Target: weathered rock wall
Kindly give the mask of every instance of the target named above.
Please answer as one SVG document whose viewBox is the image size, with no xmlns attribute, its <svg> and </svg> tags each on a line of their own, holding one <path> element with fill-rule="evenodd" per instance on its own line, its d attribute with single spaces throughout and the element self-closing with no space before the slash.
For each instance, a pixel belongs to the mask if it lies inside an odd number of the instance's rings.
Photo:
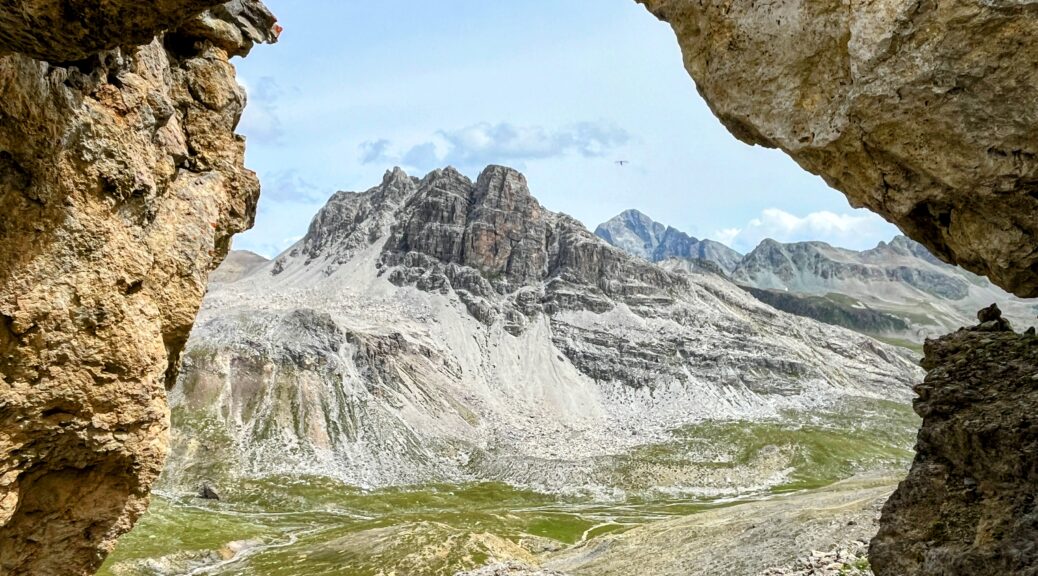
<svg viewBox="0 0 1038 576">
<path fill-rule="evenodd" d="M 257 1 L 243 0 L 197 15 L 209 2 L 0 2 L 0 54 L 0 108 L 0 574 L 90 574 L 146 507 L 149 487 L 159 474 L 168 448 L 165 386 L 173 382 L 180 355 L 206 287 L 208 272 L 224 258 L 232 235 L 252 225 L 259 188 L 257 177 L 244 167 L 244 140 L 233 133 L 246 101 L 228 58 L 247 53 L 254 42 L 275 40 L 274 19 Z M 155 37 L 161 27 L 183 22 L 179 29 Z"/>
<path fill-rule="evenodd" d="M 880 532 L 871 544 L 870 560 L 877 575 L 939 575 L 958 574 L 975 576 L 1038 575 L 1038 338 L 1030 333 L 962 331 L 927 342 L 924 366 L 930 371 L 924 383 L 917 386 L 916 411 L 925 418 L 917 442 L 917 455 L 909 475 L 884 507 Z"/>
<path fill-rule="evenodd" d="M 637 0 L 674 28 L 684 53 L 685 65 L 710 107 L 732 134 L 747 143 L 782 149 L 803 167 L 846 194 L 852 205 L 865 206 L 887 218 L 942 259 L 990 277 L 995 283 L 1022 297 L 1038 296 L 1038 105 L 1038 67 L 1028 64 L 1038 59 L 1038 5 L 1030 0 L 1003 0 L 987 2 L 912 0 L 781 0 L 763 3 L 752 0 Z"/>
<path fill-rule="evenodd" d="M 940 258 L 983 275 L 1021 297 L 1038 297 L 1038 67 L 1029 64 L 1038 59 L 1038 5 L 1030 0 L 1006 0 L 987 2 L 908 0 L 636 0 L 673 27 L 683 51 L 685 66 L 712 110 L 733 135 L 747 143 L 777 148 L 842 192 L 854 206 L 864 206 L 884 216 Z M 1034 337 L 967 331 L 928 344 L 927 364 L 931 371 L 916 407 L 925 419 L 912 472 L 888 504 L 870 556 L 879 576 L 934 574 L 1038 574 L 1035 500 L 1037 443 L 1034 423 L 1038 346 Z"/>
<path fill-rule="evenodd" d="M 0 53 L 19 53 L 29 57 L 54 62 L 69 62 L 92 56 L 99 51 L 122 46 L 134 46 L 149 43 L 159 31 L 174 28 L 198 15 L 204 9 L 221 4 L 221 0 L 162 0 L 146 2 L 129 0 L 0 0 Z"/>
</svg>

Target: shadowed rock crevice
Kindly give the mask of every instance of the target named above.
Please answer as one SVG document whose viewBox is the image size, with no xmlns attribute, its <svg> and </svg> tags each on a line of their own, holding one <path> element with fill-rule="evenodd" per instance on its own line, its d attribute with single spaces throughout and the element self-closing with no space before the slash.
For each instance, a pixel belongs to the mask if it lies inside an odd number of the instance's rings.
<svg viewBox="0 0 1038 576">
<path fill-rule="evenodd" d="M 111 456 L 103 445 L 88 445 L 98 454 L 89 460 L 74 462 L 48 458 L 16 479 L 15 484 L 23 495 L 19 503 L 17 512 L 0 533 L 4 538 L 16 533 L 24 545 L 5 549 L 4 566 L 33 566 L 32 571 L 10 572 L 25 574 L 69 574 L 68 558 L 95 554 L 99 546 L 129 529 L 135 500 L 147 497 L 149 486 L 138 481 L 125 472 L 133 464 L 129 459 Z M 83 442 L 70 433 L 50 439 L 54 453 L 72 452 L 69 445 Z M 53 553 L 56 544 L 63 547 L 61 555 Z M 50 416 L 70 420 L 72 414 Z M 68 486 L 75 486 L 77 490 L 69 491 Z"/>
<path fill-rule="evenodd" d="M 91 58 L 99 51 L 111 49 L 117 46 L 133 46 L 147 43 L 160 31 L 173 28 L 190 19 L 206 8 L 221 4 L 220 0 L 166 0 L 147 2 L 131 0 L 67 0 L 60 2 L 52 0 L 1 0 L 0 5 L 0 54 L 14 52 L 42 60 L 66 62 Z"/>
</svg>

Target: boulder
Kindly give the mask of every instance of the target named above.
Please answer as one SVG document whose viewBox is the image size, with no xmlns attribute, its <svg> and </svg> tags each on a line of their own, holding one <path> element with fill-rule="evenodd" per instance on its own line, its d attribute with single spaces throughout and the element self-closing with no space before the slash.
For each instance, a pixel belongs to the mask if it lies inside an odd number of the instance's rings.
<svg viewBox="0 0 1038 576">
<path fill-rule="evenodd" d="M 932 576 L 963 573 L 973 576 L 1037 575 L 1038 571 L 1038 408 L 1038 338 L 1006 331 L 993 333 L 964 330 L 927 343 L 924 367 L 930 370 L 924 382 L 916 386 L 915 411 L 924 418 L 916 447 L 917 455 L 908 476 L 884 507 L 879 532 L 870 545 L 870 562 L 877 576 Z"/>
<path fill-rule="evenodd" d="M 799 164 L 845 194 L 852 205 L 879 213 L 942 259 L 990 277 L 993 282 L 1022 297 L 1038 297 L 1038 217 L 1038 68 L 1027 64 L 1038 59 L 1038 10 L 1032 0 L 1002 0 L 989 2 L 913 0 L 778 0 L 773 2 L 702 0 L 637 0 L 676 31 L 686 67 L 713 112 L 733 135 L 747 143 L 781 149 Z"/>
</svg>

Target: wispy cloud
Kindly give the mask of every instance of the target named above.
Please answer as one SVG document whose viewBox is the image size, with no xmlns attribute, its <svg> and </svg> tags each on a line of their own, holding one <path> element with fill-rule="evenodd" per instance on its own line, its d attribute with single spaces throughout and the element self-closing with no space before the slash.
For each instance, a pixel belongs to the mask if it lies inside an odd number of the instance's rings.
<svg viewBox="0 0 1038 576">
<path fill-rule="evenodd" d="M 859 210 L 852 213 L 836 213 L 828 211 L 811 212 L 803 216 L 798 216 L 777 208 L 767 208 L 757 217 L 750 220 L 745 226 L 722 229 L 715 232 L 712 237 L 738 250 L 745 252 L 753 249 L 766 237 L 782 242 L 817 240 L 846 248 L 861 249 L 871 247 L 881 240 L 887 240 L 897 233 L 897 229 L 878 216 L 864 210 Z"/>
<path fill-rule="evenodd" d="M 381 139 L 377 140 L 363 142 L 360 146 L 361 155 L 359 160 L 363 164 L 377 164 L 384 163 L 391 160 L 389 155 L 390 141 L 386 139 Z"/>
<path fill-rule="evenodd" d="M 425 171 L 440 167 L 441 164 L 448 164 L 440 161 L 440 156 L 435 143 L 429 142 L 422 144 L 411 147 L 403 156 L 400 160 L 403 165 L 419 169 Z"/>
<path fill-rule="evenodd" d="M 285 170 L 263 174 L 261 179 L 262 185 L 262 197 L 275 203 L 311 203 L 325 200 L 329 194 L 323 192 L 316 186 L 304 178 L 295 170 Z"/>
<path fill-rule="evenodd" d="M 250 83 L 239 77 L 239 82 L 246 91 L 248 98 L 248 104 L 237 129 L 240 133 L 247 134 L 251 143 L 259 143 L 271 145 L 280 145 L 285 132 L 278 114 L 278 103 L 284 92 L 276 80 L 269 76 L 262 76 L 255 83 Z"/>
<path fill-rule="evenodd" d="M 517 126 L 506 122 L 494 124 L 483 122 L 458 129 L 437 131 L 429 140 L 406 146 L 398 153 L 390 153 L 391 143 L 385 140 L 369 141 L 361 145 L 361 162 L 365 163 L 397 161 L 408 167 L 420 170 L 427 170 L 446 165 L 452 165 L 462 169 L 471 168 L 478 169 L 490 164 L 504 164 L 520 166 L 527 161 L 573 155 L 585 157 L 599 157 L 630 142 L 632 137 L 626 130 L 606 122 L 583 122 L 553 129 L 540 126 Z"/>
</svg>

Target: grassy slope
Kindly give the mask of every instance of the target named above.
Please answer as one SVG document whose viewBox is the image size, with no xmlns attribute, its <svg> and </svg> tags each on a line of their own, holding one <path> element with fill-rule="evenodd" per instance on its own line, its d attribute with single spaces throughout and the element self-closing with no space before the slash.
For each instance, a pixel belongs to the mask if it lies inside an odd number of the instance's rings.
<svg viewBox="0 0 1038 576">
<path fill-rule="evenodd" d="M 232 498 L 223 502 L 205 502 L 183 497 L 158 497 L 151 510 L 134 531 L 127 535 L 101 571 L 101 576 L 176 573 L 235 554 L 235 541 L 250 541 L 242 559 L 211 574 L 375 576 L 381 574 L 446 574 L 500 560 L 536 561 L 536 553 L 669 519 L 733 504 L 691 497 L 683 489 L 687 482 L 723 486 L 728 494 L 756 476 L 767 479 L 765 492 L 778 493 L 821 487 L 866 470 L 905 470 L 918 422 L 908 406 L 876 400 L 861 400 L 828 414 L 787 414 L 782 421 L 703 423 L 677 430 L 668 443 L 642 447 L 607 463 L 615 483 L 627 491 L 622 501 L 598 502 L 540 494 L 499 484 L 437 485 L 365 492 L 324 479 L 278 477 L 244 482 L 230 490 Z"/>
</svg>

